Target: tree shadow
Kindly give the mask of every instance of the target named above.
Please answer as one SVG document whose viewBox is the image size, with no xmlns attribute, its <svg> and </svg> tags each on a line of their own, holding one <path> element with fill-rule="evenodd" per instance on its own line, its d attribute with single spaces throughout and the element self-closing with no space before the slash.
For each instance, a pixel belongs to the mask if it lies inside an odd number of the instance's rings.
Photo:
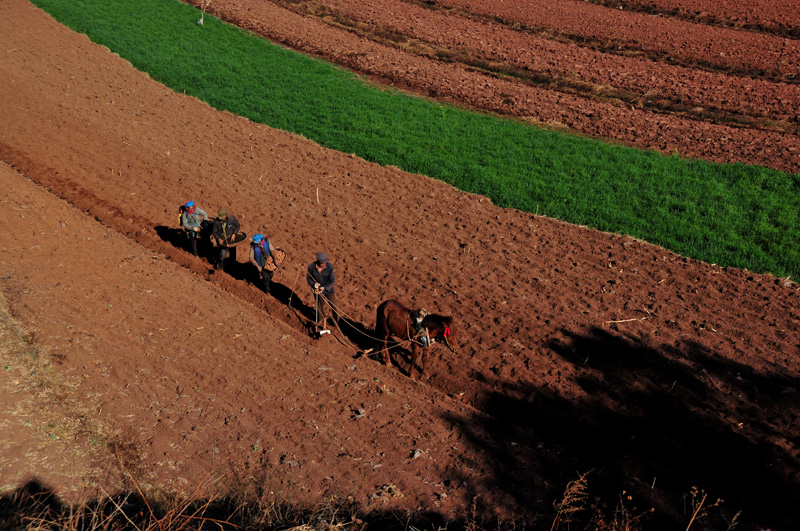
<svg viewBox="0 0 800 531">
<path fill-rule="evenodd" d="M 709 506 L 719 497 L 725 502 L 709 511 L 709 516 L 730 522 L 736 512 L 742 510 L 740 529 L 799 529 L 800 517 L 794 507 L 800 498 L 800 456 L 797 452 L 800 379 L 793 375 L 761 373 L 688 340 L 680 345 L 648 346 L 639 340 L 595 328 L 583 335 L 562 331 L 567 340 L 550 342 L 547 346 L 572 366 L 577 391 L 567 397 L 556 385 L 497 381 L 475 403 L 481 413 L 466 417 L 448 416 L 475 450 L 486 456 L 486 482 L 471 488 L 501 491 L 506 495 L 510 512 L 529 513 L 534 499 L 557 500 L 568 482 L 587 472 L 592 492 L 613 501 L 625 490 L 642 509 L 655 508 L 651 521 L 655 528 L 686 526 L 691 512 L 690 492 L 694 486 L 708 493 Z"/>
<path fill-rule="evenodd" d="M 123 521 L 118 522 L 114 529 L 138 529 L 146 521 L 149 510 L 148 503 L 137 493 L 127 493 L 108 497 L 107 503 L 97 499 L 87 501 L 81 504 L 77 511 L 61 500 L 53 490 L 34 478 L 12 491 L 7 492 L 0 496 L 0 529 L 30 529 L 32 522 L 37 522 L 36 527 L 51 529 L 95 529 L 99 522 L 105 519 L 109 523 L 114 520 L 114 513 L 128 517 Z"/>
<path fill-rule="evenodd" d="M 52 490 L 35 478 L 25 484 L 0 496 L 0 529 L 29 529 L 33 526 L 38 529 L 105 529 L 130 530 L 157 529 L 164 531 L 212 529 L 220 531 L 246 529 L 274 530 L 289 529 L 335 529 L 359 531 L 366 528 L 390 531 L 404 531 L 408 529 L 461 531 L 475 528 L 463 519 L 447 519 L 440 513 L 432 511 L 410 513 L 398 510 L 365 510 L 349 496 L 330 495 L 316 504 L 295 504 L 288 500 L 277 499 L 266 487 L 249 481 L 247 490 L 233 490 L 225 495 L 210 497 L 183 497 L 164 492 L 142 493 L 139 488 L 109 496 L 104 496 L 73 504 L 63 502 Z"/>
</svg>

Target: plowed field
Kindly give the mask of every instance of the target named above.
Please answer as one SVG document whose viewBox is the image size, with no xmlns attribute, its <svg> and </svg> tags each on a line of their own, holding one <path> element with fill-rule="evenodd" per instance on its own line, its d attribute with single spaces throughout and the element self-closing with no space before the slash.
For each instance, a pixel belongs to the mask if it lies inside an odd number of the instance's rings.
<svg viewBox="0 0 800 531">
<path fill-rule="evenodd" d="M 25 0 L 0 2 L 0 176 L 4 190 L 0 286 L 37 347 L 52 356 L 59 374 L 76 385 L 76 398 L 116 428 L 139 476 L 151 484 L 189 489 L 210 474 L 229 484 L 264 484 L 275 497 L 314 504 L 349 496 L 364 512 L 394 510 L 442 522 L 476 511 L 480 517 L 520 518 L 547 529 L 566 483 L 587 472 L 590 494 L 613 508 L 624 490 L 639 511 L 654 507 L 653 529 L 687 525 L 688 494 L 694 486 L 725 502 L 708 517 L 718 524 L 742 510 L 740 529 L 797 529 L 800 488 L 800 309 L 797 284 L 789 280 L 693 261 L 650 244 L 492 205 L 489 200 L 395 168 L 382 167 L 224 112 L 159 85 L 108 50 L 69 30 Z M 800 43 L 791 36 L 798 21 L 760 3 L 713 4 L 706 18 L 694 16 L 704 2 L 600 2 L 326 0 L 314 3 L 214 0 L 208 12 L 273 40 L 413 92 L 618 142 L 722 162 L 738 161 L 800 172 L 798 127 Z M 224 206 L 238 217 L 247 233 L 263 232 L 288 255 L 272 297 L 262 294 L 243 252 L 229 272 L 214 271 L 206 255 L 189 255 L 177 227 L 177 205 L 191 199 L 211 213 Z M 433 347 L 422 382 L 406 377 L 406 350 L 396 350 L 389 368 L 357 352 L 369 346 L 377 304 L 389 297 L 458 319 L 459 353 Z M 302 273 L 318 251 L 327 251 L 337 271 L 337 298 L 347 319 L 340 334 L 311 340 L 303 327 L 314 311 Z M 2 486 L 34 477 L 65 492 L 75 472 L 51 473 L 32 456 L 0 469 Z"/>
</svg>

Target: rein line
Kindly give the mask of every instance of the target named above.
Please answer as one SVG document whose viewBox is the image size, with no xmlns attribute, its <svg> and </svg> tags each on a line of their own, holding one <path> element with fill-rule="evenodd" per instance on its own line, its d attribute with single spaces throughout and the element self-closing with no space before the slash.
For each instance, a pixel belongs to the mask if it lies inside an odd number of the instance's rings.
<svg viewBox="0 0 800 531">
<path fill-rule="evenodd" d="M 353 322 L 357 321 L 353 317 L 343 312 L 338 305 L 332 303 L 323 293 L 315 294 L 320 297 L 336 311 L 340 318 L 343 317 Z M 427 347 L 417 339 L 417 338 L 423 330 L 428 334 L 428 329 L 424 328 L 417 334 L 407 339 L 403 338 L 397 338 L 403 341 L 408 341 L 416 344 L 424 348 L 429 348 L 432 343 Z M 355 327 L 350 327 L 359 334 L 376 342 L 382 342 L 383 338 L 378 338 L 364 332 Z M 448 349 L 455 353 L 458 353 L 450 344 L 447 336 L 444 336 L 444 342 Z M 402 347 L 399 343 L 390 347 L 387 346 L 386 350 L 388 351 Z M 344 338 L 345 336 L 338 324 L 338 322 L 334 321 L 335 325 Z M 349 346 L 354 349 L 358 350 L 358 347 L 348 341 Z M 407 332 L 410 336 L 409 324 L 407 322 Z M 306 275 L 310 276 L 307 271 Z M 296 280 L 295 287 L 298 282 Z"/>
</svg>

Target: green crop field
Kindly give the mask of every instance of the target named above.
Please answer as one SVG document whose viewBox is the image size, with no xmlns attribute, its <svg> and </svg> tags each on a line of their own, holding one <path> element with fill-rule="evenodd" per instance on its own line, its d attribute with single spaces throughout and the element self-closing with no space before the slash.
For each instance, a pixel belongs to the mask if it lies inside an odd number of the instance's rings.
<svg viewBox="0 0 800 531">
<path fill-rule="evenodd" d="M 615 233 L 628 234 L 692 258 L 782 276 L 797 275 L 800 268 L 800 175 L 740 164 L 717 164 L 645 151 L 538 128 L 520 122 L 472 112 L 377 87 L 340 68 L 282 48 L 206 15 L 204 26 L 196 24 L 201 12 L 176 0 L 32 0 L 59 21 L 107 47 L 173 90 L 196 96 L 213 106 L 283 130 L 297 133 L 333 149 L 356 154 L 368 160 L 436 178 L 469 192 L 484 194 L 500 206 L 533 212 Z"/>
</svg>

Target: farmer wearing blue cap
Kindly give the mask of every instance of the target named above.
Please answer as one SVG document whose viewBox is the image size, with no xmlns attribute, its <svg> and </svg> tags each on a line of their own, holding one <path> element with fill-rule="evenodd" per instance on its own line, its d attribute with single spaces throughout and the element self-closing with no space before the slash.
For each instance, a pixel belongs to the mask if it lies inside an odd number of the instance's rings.
<svg viewBox="0 0 800 531">
<path fill-rule="evenodd" d="M 199 207 L 195 206 L 194 201 L 189 201 L 183 207 L 181 217 L 181 222 L 190 243 L 192 253 L 198 257 L 198 241 L 203 235 L 208 233 L 210 226 L 207 213 Z"/>
<path fill-rule="evenodd" d="M 316 313 L 315 332 L 320 332 L 326 330 L 326 326 L 327 316 L 326 307 L 330 308 L 331 314 L 334 324 L 338 324 L 338 313 L 336 307 L 335 293 L 334 288 L 335 278 L 333 265 L 330 261 L 326 253 L 322 252 L 316 255 L 316 259 L 308 266 L 306 279 L 308 284 L 312 289 L 315 299 Z"/>
<path fill-rule="evenodd" d="M 270 293 L 272 279 L 275 268 L 280 265 L 281 261 L 276 255 L 276 250 L 270 241 L 261 234 L 255 234 L 252 239 L 249 260 L 259 271 L 262 282 L 262 288 L 266 295 Z M 271 261 L 267 260 L 272 257 Z"/>
</svg>

